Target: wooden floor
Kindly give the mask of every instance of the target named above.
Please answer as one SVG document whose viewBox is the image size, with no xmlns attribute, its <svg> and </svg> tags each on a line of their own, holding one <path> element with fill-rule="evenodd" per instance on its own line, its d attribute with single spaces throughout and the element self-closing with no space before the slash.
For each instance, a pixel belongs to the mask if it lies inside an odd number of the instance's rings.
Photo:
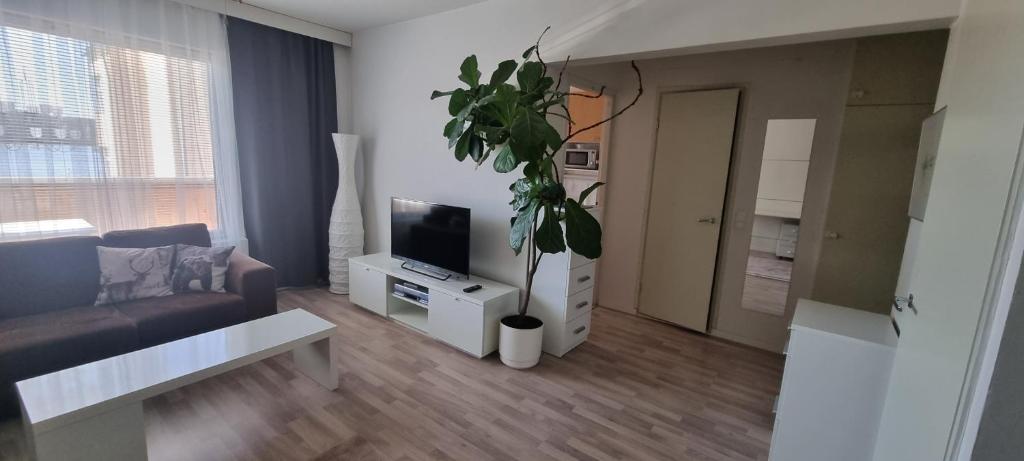
<svg viewBox="0 0 1024 461">
<path fill-rule="evenodd" d="M 523 372 L 504 367 L 494 355 L 480 361 L 351 305 L 344 296 L 334 296 L 321 289 L 282 292 L 281 309 L 301 306 L 340 325 L 335 353 L 340 370 L 340 389 L 331 393 L 296 372 L 286 354 L 145 401 L 145 419 L 151 460 L 283 459 L 522 460 L 767 460 L 772 418 L 772 398 L 778 391 L 783 363 L 781 356 L 718 340 L 645 319 L 603 309 L 595 310 L 590 340 L 560 359 L 545 355 L 538 367 Z M 20 459 L 23 450 L 18 421 L 8 421 L 0 431 L 0 459 Z"/>
<path fill-rule="evenodd" d="M 746 275 L 742 299 L 742 308 L 778 316 L 784 316 L 790 283 L 756 276 Z"/>
</svg>

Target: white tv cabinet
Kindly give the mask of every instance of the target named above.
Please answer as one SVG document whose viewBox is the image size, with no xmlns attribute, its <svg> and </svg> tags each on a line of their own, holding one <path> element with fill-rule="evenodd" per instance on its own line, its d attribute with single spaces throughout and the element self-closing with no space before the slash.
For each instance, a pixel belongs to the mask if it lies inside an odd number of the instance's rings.
<svg viewBox="0 0 1024 461">
<path fill-rule="evenodd" d="M 442 281 L 402 268 L 402 262 L 391 257 L 390 253 L 377 253 L 349 259 L 350 289 L 350 299 L 354 304 L 437 339 L 478 358 L 482 358 L 497 349 L 500 318 L 516 313 L 519 299 L 519 288 L 473 276 L 466 280 L 451 279 Z M 393 285 L 398 280 L 404 280 L 426 287 L 429 291 L 429 303 L 425 305 L 409 299 L 393 294 Z M 478 284 L 484 287 L 471 293 L 465 293 L 462 289 Z"/>
</svg>

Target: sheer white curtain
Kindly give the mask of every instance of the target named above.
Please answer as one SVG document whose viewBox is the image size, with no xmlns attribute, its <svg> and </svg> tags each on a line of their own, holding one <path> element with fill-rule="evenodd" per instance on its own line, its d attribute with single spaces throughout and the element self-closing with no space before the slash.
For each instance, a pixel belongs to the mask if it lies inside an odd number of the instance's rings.
<svg viewBox="0 0 1024 461">
<path fill-rule="evenodd" d="M 243 227 L 226 29 L 221 15 L 167 0 L 0 0 L 0 241 L 73 234 L 96 234 L 108 231 L 193 222 L 206 222 L 216 244 L 233 244 L 245 251 L 247 247 Z"/>
</svg>

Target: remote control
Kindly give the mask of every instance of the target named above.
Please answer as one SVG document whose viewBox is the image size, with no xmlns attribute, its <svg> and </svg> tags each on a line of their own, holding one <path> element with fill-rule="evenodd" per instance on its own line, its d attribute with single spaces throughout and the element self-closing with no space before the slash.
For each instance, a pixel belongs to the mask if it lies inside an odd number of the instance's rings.
<svg viewBox="0 0 1024 461">
<path fill-rule="evenodd" d="M 464 292 L 469 293 L 476 291 L 482 288 L 482 286 L 478 284 L 463 289 Z"/>
</svg>

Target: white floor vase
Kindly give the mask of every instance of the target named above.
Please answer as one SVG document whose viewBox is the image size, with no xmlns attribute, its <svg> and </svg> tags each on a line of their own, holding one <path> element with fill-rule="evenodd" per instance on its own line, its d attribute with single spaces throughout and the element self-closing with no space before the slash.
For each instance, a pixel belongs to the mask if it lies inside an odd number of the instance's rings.
<svg viewBox="0 0 1024 461">
<path fill-rule="evenodd" d="M 349 294 L 348 258 L 363 255 L 364 232 L 360 206 L 355 181 L 355 161 L 358 151 L 359 139 L 358 135 L 332 133 L 338 158 L 339 172 L 338 188 L 331 215 L 329 230 L 329 248 L 330 292 L 337 294 Z"/>
</svg>

